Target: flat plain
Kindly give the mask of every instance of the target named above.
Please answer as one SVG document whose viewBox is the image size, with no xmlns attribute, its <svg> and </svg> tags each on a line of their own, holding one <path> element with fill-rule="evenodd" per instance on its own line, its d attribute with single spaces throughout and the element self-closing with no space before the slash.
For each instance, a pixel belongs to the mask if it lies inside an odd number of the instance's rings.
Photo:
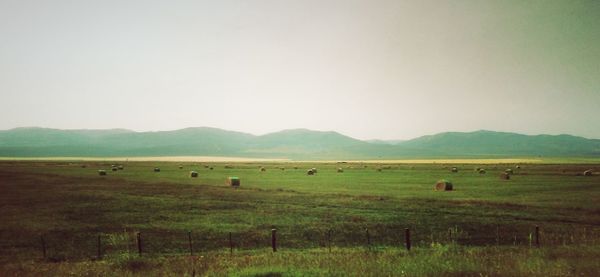
<svg viewBox="0 0 600 277">
<path fill-rule="evenodd" d="M 259 161 L 235 162 L 65 161 L 1 161 L 0 167 L 0 271 L 8 275 L 79 275 L 234 276 L 304 276 L 308 275 L 339 276 L 414 276 L 467 275 L 546 276 L 599 275 L 600 241 L 600 164 L 555 160 L 545 163 L 527 163 L 523 160 L 513 160 L 520 163 L 434 162 L 321 162 Z M 434 191 L 434 183 L 440 179 L 451 180 L 454 189 L 450 191 Z M 240 177 L 240 188 L 227 187 L 225 180 L 231 176 Z M 276 229 L 278 252 L 272 252 L 272 229 Z M 412 249 L 406 250 L 406 228 L 410 231 Z M 513 171 L 509 181 L 499 177 L 507 168 Z M 112 171 L 110 165 L 123 165 L 124 169 Z M 317 168 L 317 174 L 306 175 L 309 168 Z M 198 178 L 190 178 L 189 171 L 198 171 Z M 583 177 L 583 172 L 590 169 L 596 174 Z M 107 176 L 98 176 L 99 169 L 106 170 Z M 484 175 L 475 168 L 485 168 Z"/>
</svg>

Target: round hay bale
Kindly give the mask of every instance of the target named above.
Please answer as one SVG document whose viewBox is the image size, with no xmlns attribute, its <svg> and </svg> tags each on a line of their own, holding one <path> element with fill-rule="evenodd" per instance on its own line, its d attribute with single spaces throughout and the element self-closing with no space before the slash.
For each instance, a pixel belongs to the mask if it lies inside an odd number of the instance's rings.
<svg viewBox="0 0 600 277">
<path fill-rule="evenodd" d="M 310 168 L 307 172 L 307 175 L 313 175 L 316 173 L 311 169 Z"/>
<path fill-rule="evenodd" d="M 194 171 L 190 171 L 189 174 L 190 178 L 197 178 L 198 176 L 198 172 Z"/>
<path fill-rule="evenodd" d="M 160 172 L 160 168 L 156 167 L 152 170 L 155 172 Z"/>
<path fill-rule="evenodd" d="M 457 167 L 452 167 L 451 172 L 455 173 L 459 172 L 458 171 Z"/>
<path fill-rule="evenodd" d="M 124 166 L 122 165 L 118 165 L 117 169 L 118 167 L 118 170 L 123 170 L 124 168 Z"/>
<path fill-rule="evenodd" d="M 98 170 L 99 177 L 100 176 L 106 176 L 107 174 L 105 170 Z"/>
<path fill-rule="evenodd" d="M 500 179 L 505 180 L 510 180 L 510 174 L 506 172 L 502 173 L 501 172 Z"/>
<path fill-rule="evenodd" d="M 266 170 L 266 168 L 262 167 L 260 167 L 260 171 L 263 172 L 267 171 Z"/>
<path fill-rule="evenodd" d="M 117 167 L 112 167 L 111 169 L 113 172 L 118 170 Z"/>
<path fill-rule="evenodd" d="M 227 178 L 226 183 L 230 186 L 235 187 L 239 187 L 240 185 L 240 181 L 239 177 L 236 177 L 232 176 Z"/>
<path fill-rule="evenodd" d="M 520 165 L 516 165 L 515 167 L 516 169 L 520 169 L 521 168 Z"/>
<path fill-rule="evenodd" d="M 505 172 L 507 174 L 513 174 L 513 170 L 509 168 L 510 169 L 506 169 Z"/>
<path fill-rule="evenodd" d="M 479 174 L 485 174 L 486 172 L 486 170 L 482 168 L 481 167 L 478 171 Z"/>
<path fill-rule="evenodd" d="M 183 166 L 181 165 L 179 165 L 179 169 L 183 169 Z"/>
<path fill-rule="evenodd" d="M 592 169 L 590 169 L 583 172 L 584 177 L 585 176 L 592 176 L 593 174 L 593 173 Z"/>
<path fill-rule="evenodd" d="M 337 171 L 339 173 L 343 173 L 344 172 L 343 168 L 338 168 Z"/>
<path fill-rule="evenodd" d="M 435 185 L 434 190 L 439 191 L 452 191 L 453 189 L 453 185 L 450 181 L 444 180 L 438 180 Z"/>
<path fill-rule="evenodd" d="M 315 168 L 310 169 L 314 172 L 312 173 L 316 173 L 314 174 L 318 173 L 317 169 Z"/>
</svg>

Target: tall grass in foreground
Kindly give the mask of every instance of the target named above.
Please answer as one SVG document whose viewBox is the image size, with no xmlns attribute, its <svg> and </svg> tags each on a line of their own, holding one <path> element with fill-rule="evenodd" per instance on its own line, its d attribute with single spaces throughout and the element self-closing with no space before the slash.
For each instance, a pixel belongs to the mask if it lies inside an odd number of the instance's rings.
<svg viewBox="0 0 600 277">
<path fill-rule="evenodd" d="M 313 249 L 285 251 L 274 253 L 266 249 L 236 252 L 232 255 L 225 251 L 211 252 L 201 256 L 152 257 L 146 258 L 133 255 L 122 255 L 109 257 L 101 261 L 71 262 L 53 263 L 25 262 L 3 265 L 0 269 L 7 276 L 18 275 L 69 276 L 163 276 L 218 276 L 499 276 L 598 276 L 600 269 L 595 261 L 600 257 L 599 247 L 575 246 L 568 246 L 533 248 L 523 247 L 465 247 L 452 244 L 447 245 L 435 244 L 430 247 L 422 248 L 415 248 L 409 252 L 398 248 L 367 249 L 363 248 L 333 248 L 331 252 L 325 249 Z"/>
</svg>

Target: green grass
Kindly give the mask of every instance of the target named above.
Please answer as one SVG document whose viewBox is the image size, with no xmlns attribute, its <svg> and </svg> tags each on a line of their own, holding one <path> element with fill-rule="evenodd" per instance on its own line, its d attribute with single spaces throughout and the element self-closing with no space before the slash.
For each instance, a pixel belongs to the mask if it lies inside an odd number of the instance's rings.
<svg viewBox="0 0 600 277">
<path fill-rule="evenodd" d="M 206 275 L 348 275 L 442 275 L 570 275 L 579 271 L 597 273 L 600 269 L 593 261 L 599 258 L 600 224 L 600 176 L 585 177 L 577 175 L 590 167 L 600 173 L 599 164 L 524 164 L 508 181 L 499 179 L 500 172 L 515 165 L 497 164 L 475 165 L 438 164 L 280 163 L 217 163 L 129 162 L 122 171 L 110 171 L 111 162 L 0 161 L 0 263 L 2 271 L 20 274 L 68 273 L 70 269 L 78 276 L 91 270 L 99 275 L 116 271 L 131 274 L 181 275 L 190 273 L 188 241 L 188 231 L 192 232 L 194 254 L 205 256 L 197 272 Z M 454 192 L 434 192 L 433 187 L 437 179 L 447 179 L 453 182 Z M 409 254 L 403 249 L 404 228 L 410 228 L 415 249 Z M 271 227 L 278 229 L 279 253 L 269 253 Z M 536 225 L 540 225 L 542 249 L 530 248 L 532 233 Z M 135 232 L 142 232 L 144 257 L 136 258 Z M 241 188 L 234 189 L 225 185 L 227 176 L 240 176 Z M 233 258 L 226 254 L 229 232 L 236 247 Z M 101 239 L 103 259 L 95 262 L 98 234 Z M 47 243 L 47 260 L 42 259 L 40 235 Z M 319 168 L 315 176 L 307 176 L 306 170 L 313 167 Z M 189 170 L 199 171 L 199 178 L 189 178 Z M 477 174 L 475 167 L 486 167 L 487 174 Z M 365 228 L 369 230 L 372 245 L 368 248 Z M 109 176 L 98 176 L 97 169 L 106 169 Z M 449 172 L 454 165 L 460 169 L 458 173 Z M 327 238 L 328 230 L 332 230 L 331 242 Z M 326 250 L 330 243 L 333 248 L 332 254 Z M 161 167 L 161 172 L 153 172 L 153 167 Z M 344 167 L 343 174 L 336 171 L 337 167 Z M 260 165 L 268 169 L 260 173 Z"/>
<path fill-rule="evenodd" d="M 23 262 L 0 265 L 0 270 L 8 276 L 28 275 L 34 273 L 47 276 L 190 276 L 194 273 L 198 276 L 598 276 L 597 259 L 600 254 L 598 247 L 580 246 L 565 246 L 538 248 L 494 246 L 490 247 L 466 247 L 451 245 L 435 245 L 427 248 L 416 248 L 409 252 L 398 249 L 382 249 L 375 251 L 353 248 L 335 248 L 330 252 L 321 249 L 295 250 L 273 253 L 266 250 L 245 251 L 231 255 L 223 252 L 211 252 L 201 256 L 186 257 L 182 256 L 167 256 L 147 258 L 132 256 L 113 256 L 100 261 L 68 261 L 57 263 Z"/>
</svg>

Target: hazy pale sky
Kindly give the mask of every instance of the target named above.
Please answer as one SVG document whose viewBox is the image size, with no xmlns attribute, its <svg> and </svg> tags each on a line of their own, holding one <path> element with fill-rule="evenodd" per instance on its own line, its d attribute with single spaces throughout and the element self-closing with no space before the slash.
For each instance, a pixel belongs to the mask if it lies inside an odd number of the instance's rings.
<svg viewBox="0 0 600 277">
<path fill-rule="evenodd" d="M 361 139 L 404 139 L 445 131 L 469 131 L 481 129 L 527 133 L 571 134 L 600 139 L 600 1 L 554 0 L 518 1 L 426 1 L 374 0 L 172 1 L 0 0 L 0 129 L 27 126 L 73 129 L 86 128 L 126 128 L 136 130 L 170 130 L 194 126 L 208 126 L 259 134 L 293 128 L 332 130 Z"/>
</svg>

